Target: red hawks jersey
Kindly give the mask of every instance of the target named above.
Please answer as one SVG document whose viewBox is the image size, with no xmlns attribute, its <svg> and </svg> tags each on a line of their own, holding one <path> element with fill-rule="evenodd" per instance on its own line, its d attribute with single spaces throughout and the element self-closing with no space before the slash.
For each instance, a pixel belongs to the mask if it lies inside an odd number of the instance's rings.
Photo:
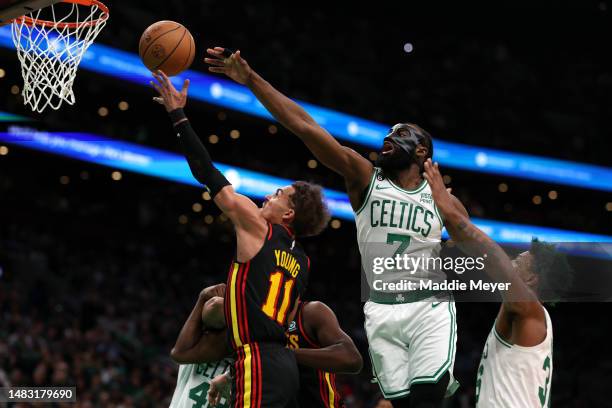
<svg viewBox="0 0 612 408">
<path fill-rule="evenodd" d="M 232 261 L 228 277 L 225 300 L 225 315 L 232 347 L 236 350 L 246 344 L 257 342 L 270 342 L 285 346 L 286 342 L 285 334 L 287 319 L 298 297 L 304 293 L 307 285 L 310 262 L 301 245 L 297 243 L 293 234 L 287 227 L 279 224 L 268 224 L 268 232 L 262 248 L 250 261 L 243 263 Z"/>
<path fill-rule="evenodd" d="M 335 374 L 321 370 L 316 369 L 298 364 L 300 380 L 300 389 L 295 401 L 286 408 L 294 408 L 301 407 L 308 408 L 339 408 L 344 407 L 341 396 L 337 390 Z M 294 321 L 290 322 L 289 327 L 286 333 L 288 347 L 293 349 L 306 348 L 318 348 L 322 347 L 309 337 L 304 329 L 302 309 L 308 302 L 300 302 L 298 309 L 295 315 Z"/>
</svg>

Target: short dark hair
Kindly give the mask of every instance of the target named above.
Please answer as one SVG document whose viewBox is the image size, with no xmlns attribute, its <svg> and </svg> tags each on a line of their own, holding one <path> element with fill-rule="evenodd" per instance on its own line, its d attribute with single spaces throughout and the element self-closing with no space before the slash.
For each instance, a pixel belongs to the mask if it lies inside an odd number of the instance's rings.
<svg viewBox="0 0 612 408">
<path fill-rule="evenodd" d="M 562 296 L 567 292 L 573 281 L 573 271 L 567 259 L 566 255 L 558 251 L 554 245 L 540 241 L 536 238 L 533 238 L 531 244 L 529 251 L 532 256 L 532 268 L 534 273 L 538 275 L 539 281 L 539 294 L 542 301 L 550 303 L 555 303 L 561 300 Z"/>
<path fill-rule="evenodd" d="M 303 181 L 295 181 L 292 186 L 296 192 L 290 196 L 291 202 L 293 203 L 295 215 L 292 226 L 297 237 L 305 237 L 317 235 L 325 229 L 330 219 L 330 215 L 326 204 L 321 186 Z"/>
<path fill-rule="evenodd" d="M 407 123 L 411 130 L 415 134 L 416 134 L 421 144 L 428 148 L 428 153 L 424 160 L 433 157 L 433 138 L 429 133 L 419 126 L 415 124 L 411 123 Z"/>
</svg>

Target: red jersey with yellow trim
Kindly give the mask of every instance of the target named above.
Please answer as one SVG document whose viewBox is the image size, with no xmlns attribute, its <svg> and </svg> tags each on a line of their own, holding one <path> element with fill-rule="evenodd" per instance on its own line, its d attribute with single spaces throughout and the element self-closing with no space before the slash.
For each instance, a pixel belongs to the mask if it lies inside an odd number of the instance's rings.
<svg viewBox="0 0 612 408">
<path fill-rule="evenodd" d="M 335 374 L 298 364 L 300 383 L 300 389 L 295 401 L 288 407 L 295 408 L 299 407 L 316 408 L 340 408 L 344 407 L 341 396 L 337 390 Z M 292 349 L 307 348 L 319 348 L 322 347 L 309 337 L 304 328 L 302 313 L 303 307 L 307 302 L 300 302 L 297 312 L 286 333 L 288 347 Z"/>
<path fill-rule="evenodd" d="M 298 297 L 304 293 L 307 285 L 310 261 L 301 246 L 296 242 L 292 231 L 280 224 L 268 224 L 268 232 L 262 248 L 250 261 L 244 263 L 232 262 L 228 277 L 225 300 L 225 315 L 232 347 L 237 350 L 247 344 L 258 342 L 277 343 L 283 347 L 287 344 L 285 334 L 287 319 Z"/>
</svg>

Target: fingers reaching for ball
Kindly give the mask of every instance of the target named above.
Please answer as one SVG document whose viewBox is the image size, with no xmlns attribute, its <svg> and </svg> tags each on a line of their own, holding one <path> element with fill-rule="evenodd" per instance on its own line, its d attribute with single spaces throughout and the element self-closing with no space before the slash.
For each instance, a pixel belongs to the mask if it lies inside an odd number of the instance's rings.
<svg viewBox="0 0 612 408">
<path fill-rule="evenodd" d="M 208 48 L 206 53 L 210 56 L 204 58 L 204 62 L 208 64 L 210 72 L 221 73 L 226 75 L 237 82 L 246 85 L 251 78 L 253 73 L 246 60 L 243 59 L 239 50 L 230 54 L 231 50 L 221 47 L 215 47 L 213 48 Z"/>
<path fill-rule="evenodd" d="M 155 80 L 150 82 L 153 87 L 159 94 L 159 96 L 153 98 L 154 101 L 164 105 L 168 112 L 185 106 L 187 98 L 188 89 L 190 81 L 186 79 L 180 92 L 176 89 L 166 74 L 162 70 L 153 71 L 153 76 Z"/>
</svg>

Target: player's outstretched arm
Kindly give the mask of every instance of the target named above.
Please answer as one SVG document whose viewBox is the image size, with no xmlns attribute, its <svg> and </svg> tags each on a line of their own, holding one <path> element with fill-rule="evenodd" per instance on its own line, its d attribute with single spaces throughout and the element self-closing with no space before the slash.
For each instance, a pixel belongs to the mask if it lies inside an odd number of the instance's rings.
<svg viewBox="0 0 612 408">
<path fill-rule="evenodd" d="M 247 260 L 256 253 L 267 231 L 267 224 L 256 205 L 246 196 L 236 193 L 230 183 L 214 165 L 208 151 L 192 127 L 183 110 L 186 104 L 189 80 L 186 80 L 181 91 L 177 91 L 166 75 L 161 70 L 152 74 L 157 82 L 150 82 L 160 95 L 153 99 L 164 106 L 169 114 L 174 128 L 184 150 L 189 166 L 194 177 L 209 189 L 215 203 L 233 223 L 237 230 L 238 242 L 239 260 Z M 244 248 L 250 246 L 255 248 Z"/>
<path fill-rule="evenodd" d="M 199 295 L 198 299 L 181 330 L 174 346 L 171 351 L 171 358 L 178 363 L 198 363 L 219 361 L 227 355 L 226 335 L 225 330 L 205 332 L 206 327 L 204 327 L 202 319 L 203 311 L 207 303 L 214 299 L 222 299 L 225 292 L 225 284 L 219 284 L 205 288 Z"/>
<path fill-rule="evenodd" d="M 355 374 L 361 371 L 363 364 L 362 358 L 351 338 L 342 330 L 335 314 L 328 306 L 320 302 L 309 302 L 303 306 L 302 316 L 306 331 L 312 334 L 313 340 L 317 341 L 321 348 L 305 349 L 296 349 L 295 353 L 298 363 L 314 368 L 336 373 L 346 373 Z"/>
<path fill-rule="evenodd" d="M 355 190 L 359 196 L 368 185 L 374 168 L 371 163 L 356 152 L 342 145 L 313 119 L 303 108 L 277 90 L 249 67 L 248 63 L 242 58 L 240 51 L 236 51 L 228 58 L 224 58 L 224 48 L 216 47 L 207 51 L 212 58 L 205 58 L 211 72 L 223 73 L 237 82 L 248 86 L 258 99 L 279 122 L 302 140 L 319 161 L 326 166 L 344 177 L 350 190 Z M 355 201 L 354 206 L 361 203 Z"/>
<path fill-rule="evenodd" d="M 485 257 L 486 272 L 496 282 L 510 283 L 509 291 L 502 291 L 505 307 L 509 312 L 522 315 L 540 314 L 541 310 L 537 296 L 523 281 L 515 271 L 510 259 L 503 249 L 470 221 L 466 214 L 459 210 L 454 198 L 446 189 L 437 164 L 428 159 L 424 165 L 425 171 L 424 176 L 431 187 L 433 198 L 445 221 L 445 225 L 453 241 L 465 252 L 474 257 Z"/>
</svg>

